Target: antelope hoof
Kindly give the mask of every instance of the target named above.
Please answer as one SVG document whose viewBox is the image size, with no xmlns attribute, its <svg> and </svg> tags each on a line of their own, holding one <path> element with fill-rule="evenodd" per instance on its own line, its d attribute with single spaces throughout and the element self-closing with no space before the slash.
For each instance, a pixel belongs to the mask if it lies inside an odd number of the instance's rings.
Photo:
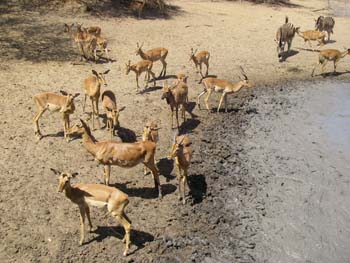
<svg viewBox="0 0 350 263">
<path fill-rule="evenodd" d="M 82 246 L 84 242 L 83 240 L 80 240 L 79 243 L 80 246 Z"/>
<path fill-rule="evenodd" d="M 123 253 L 123 256 L 126 257 L 127 255 L 127 251 L 126 249 Z"/>
</svg>

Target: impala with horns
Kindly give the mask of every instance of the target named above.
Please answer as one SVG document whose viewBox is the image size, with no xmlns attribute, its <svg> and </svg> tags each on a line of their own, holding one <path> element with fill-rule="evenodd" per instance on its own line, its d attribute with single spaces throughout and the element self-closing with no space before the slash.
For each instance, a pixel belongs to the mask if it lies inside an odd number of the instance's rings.
<svg viewBox="0 0 350 263">
<path fill-rule="evenodd" d="M 124 193 L 116 188 L 98 184 L 79 184 L 71 185 L 70 180 L 78 175 L 78 173 L 72 173 L 61 172 L 55 169 L 51 168 L 54 173 L 59 176 L 58 192 L 65 192 L 66 197 L 73 203 L 79 207 L 80 215 L 80 240 L 79 244 L 83 245 L 85 237 L 85 218 L 87 217 L 91 233 L 93 228 L 90 216 L 90 206 L 102 208 L 106 207 L 109 214 L 115 218 L 123 227 L 125 231 L 125 235 L 123 239 L 125 246 L 123 256 L 127 256 L 130 245 L 130 236 L 131 222 L 125 212 L 125 209 L 129 202 L 128 195 Z"/>
<path fill-rule="evenodd" d="M 156 191 L 161 199 L 162 195 L 158 171 L 156 167 L 155 160 L 156 145 L 154 142 L 150 141 L 127 143 L 112 141 L 97 141 L 92 134 L 90 129 L 86 123 L 81 119 L 81 127 L 79 127 L 79 132 L 82 136 L 83 145 L 86 149 L 100 164 L 104 165 L 104 181 L 106 185 L 109 185 L 111 165 L 114 165 L 125 168 L 130 168 L 142 163 L 149 169 L 151 170 L 153 177 Z"/>
<path fill-rule="evenodd" d="M 166 99 L 166 101 L 170 108 L 171 112 L 171 128 L 173 128 L 173 120 L 174 110 L 175 112 L 176 120 L 177 124 L 177 128 L 179 131 L 179 126 L 178 111 L 181 106 L 182 113 L 181 115 L 182 117 L 184 122 L 186 121 L 186 117 L 185 115 L 188 97 L 188 88 L 187 84 L 183 81 L 178 81 L 178 82 L 175 86 L 171 87 L 168 86 L 167 81 L 164 85 L 163 89 L 163 93 L 161 99 Z"/>
<path fill-rule="evenodd" d="M 105 76 L 110 70 L 104 71 L 106 72 L 101 72 L 99 73 L 94 70 L 92 70 L 93 75 L 87 77 L 84 81 L 84 85 L 83 85 L 85 93 L 84 101 L 83 106 L 83 111 L 85 114 L 86 101 L 87 97 L 89 97 L 91 101 L 92 111 L 91 115 L 92 119 L 92 126 L 94 130 L 95 115 L 97 116 L 98 126 L 100 129 L 99 111 L 99 107 L 98 105 L 101 92 L 101 85 L 106 86 L 107 86 L 106 79 L 105 81 Z"/>
<path fill-rule="evenodd" d="M 74 100 L 80 93 L 73 94 L 69 94 L 66 92 L 61 90 L 61 95 L 53 93 L 47 92 L 37 94 L 33 97 L 35 104 L 37 107 L 38 111 L 33 120 L 35 124 L 35 135 L 38 137 L 39 141 L 42 137 L 39 127 L 39 120 L 43 113 L 48 110 L 52 112 L 58 112 L 62 113 L 62 117 L 64 130 L 64 137 L 67 138 L 67 132 L 70 127 L 70 122 L 69 115 L 74 113 L 75 109 Z"/>
<path fill-rule="evenodd" d="M 227 112 L 227 95 L 238 91 L 242 88 L 245 87 L 253 87 L 254 83 L 248 79 L 247 75 L 242 67 L 240 67 L 241 71 L 242 76 L 243 75 L 244 79 L 241 79 L 239 82 L 234 84 L 226 80 L 211 77 L 202 79 L 201 82 L 203 83 L 204 87 L 204 92 L 200 93 L 197 99 L 197 103 L 199 108 L 200 108 L 200 98 L 206 93 L 208 94 L 207 95 L 205 99 L 206 109 L 207 107 L 208 112 L 210 112 L 210 110 L 208 102 L 211 95 L 213 91 L 218 93 L 222 93 L 222 94 L 217 110 L 218 113 L 220 109 L 223 101 L 225 100 L 225 112 Z"/>
<path fill-rule="evenodd" d="M 167 65 L 166 61 L 165 61 L 168 54 L 168 50 L 167 49 L 162 47 L 151 49 L 145 52 L 142 50 L 143 44 L 143 42 L 140 47 L 138 42 L 137 45 L 136 55 L 140 55 L 142 59 L 147 60 L 149 60 L 153 62 L 160 60 L 163 66 L 163 67 L 160 73 L 159 77 L 167 75 L 166 74 L 166 69 Z"/>
<path fill-rule="evenodd" d="M 119 128 L 119 115 L 125 108 L 125 106 L 118 109 L 117 106 L 115 95 L 112 91 L 108 90 L 107 90 L 103 92 L 102 97 L 102 105 L 104 110 L 106 114 L 107 120 L 106 127 L 107 125 L 107 130 L 110 130 L 111 134 L 111 140 L 113 136 L 115 128 Z"/>
<path fill-rule="evenodd" d="M 135 73 L 136 77 L 137 89 L 136 91 L 138 92 L 139 88 L 139 77 L 144 71 L 145 73 L 145 78 L 146 84 L 144 88 L 146 88 L 150 79 L 150 75 L 152 76 L 154 84 L 154 87 L 156 84 L 155 75 L 152 70 L 153 64 L 153 62 L 149 60 L 142 60 L 140 61 L 135 64 L 131 65 L 131 61 L 129 60 L 127 65 L 126 63 L 126 75 L 128 75 L 130 71 L 136 72 Z"/>
<path fill-rule="evenodd" d="M 191 48 L 190 61 L 192 60 L 194 62 L 196 69 L 197 73 L 199 72 L 201 76 L 202 77 L 203 77 L 202 70 L 202 64 L 205 64 L 206 66 L 206 71 L 205 76 L 208 76 L 209 64 L 210 53 L 207 51 L 201 51 L 197 52 L 197 48 L 194 52 L 193 48 Z M 199 71 L 198 69 L 199 66 Z"/>
<path fill-rule="evenodd" d="M 182 197 L 183 204 L 185 204 L 185 194 L 186 190 L 185 188 L 186 184 L 188 184 L 187 180 L 188 174 L 188 169 L 190 165 L 192 154 L 192 149 L 190 140 L 187 135 L 183 135 L 177 136 L 175 135 L 170 155 L 169 155 L 168 159 L 175 159 L 175 163 L 177 168 L 177 177 L 179 185 L 179 201 Z"/>
<path fill-rule="evenodd" d="M 157 121 L 153 120 L 154 121 L 148 121 L 144 127 L 143 129 L 142 140 L 143 141 L 151 141 L 155 143 L 157 143 L 159 138 L 158 130 L 160 129 L 158 126 Z M 147 174 L 147 168 L 148 167 L 144 166 L 144 174 Z M 155 161 L 157 164 L 157 161 L 155 157 Z"/>
<path fill-rule="evenodd" d="M 319 56 L 318 62 L 315 66 L 312 72 L 311 76 L 313 77 L 314 75 L 314 73 L 317 67 L 320 66 L 322 67 L 322 75 L 324 72 L 325 67 L 328 62 L 329 61 L 333 61 L 334 65 L 334 73 L 336 73 L 336 69 L 339 62 L 339 61 L 347 55 L 350 55 L 350 49 L 348 49 L 344 48 L 346 49 L 342 52 L 336 49 L 327 49 L 320 51 Z"/>
</svg>

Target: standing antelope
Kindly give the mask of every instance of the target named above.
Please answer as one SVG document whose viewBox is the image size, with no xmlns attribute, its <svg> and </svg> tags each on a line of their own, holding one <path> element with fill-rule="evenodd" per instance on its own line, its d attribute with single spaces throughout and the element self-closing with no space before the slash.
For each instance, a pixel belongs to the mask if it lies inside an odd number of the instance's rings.
<svg viewBox="0 0 350 263">
<path fill-rule="evenodd" d="M 93 75 L 88 77 L 84 80 L 84 88 L 85 94 L 83 106 L 83 111 L 85 114 L 85 110 L 87 95 L 90 98 L 92 107 L 92 126 L 94 130 L 95 115 L 96 113 L 99 129 L 100 127 L 99 113 L 99 109 L 98 105 L 101 91 L 101 85 L 107 86 L 107 84 L 105 80 L 105 75 L 111 70 L 108 70 L 102 73 L 98 73 L 94 70 L 92 70 Z M 96 110 L 95 112 L 95 108 L 96 106 Z"/>
<path fill-rule="evenodd" d="M 137 90 L 136 89 L 137 93 L 139 89 L 139 82 L 138 80 L 140 75 L 144 72 L 146 72 L 145 75 L 146 84 L 144 88 L 146 88 L 148 84 L 150 78 L 150 74 L 152 76 L 154 84 L 154 86 L 156 85 L 155 74 L 152 72 L 153 62 L 149 60 L 142 60 L 138 62 L 135 64 L 131 65 L 131 61 L 129 60 L 127 65 L 126 63 L 126 75 L 128 75 L 130 71 L 131 71 L 135 72 L 136 76 Z"/>
<path fill-rule="evenodd" d="M 278 28 L 276 35 L 275 41 L 277 44 L 277 51 L 279 60 L 282 61 L 283 57 L 282 55 L 284 51 L 285 46 L 286 42 L 288 44 L 288 48 L 287 52 L 289 52 L 290 49 L 292 44 L 292 41 L 295 35 L 297 28 L 294 27 L 293 24 L 289 23 L 288 21 L 288 17 L 286 17 L 285 20 L 285 24 Z"/>
<path fill-rule="evenodd" d="M 210 53 L 207 51 L 203 51 L 197 52 L 197 50 L 195 51 L 194 52 L 192 47 L 191 50 L 190 61 L 192 60 L 194 63 L 198 74 L 198 71 L 203 78 L 202 69 L 202 64 L 205 64 L 207 69 L 206 68 L 206 72 L 205 76 L 209 75 L 208 74 L 209 64 Z M 198 69 L 198 65 L 199 67 L 199 72 Z"/>
<path fill-rule="evenodd" d="M 242 79 L 237 83 L 234 84 L 226 80 L 219 79 L 210 77 L 208 78 L 202 79 L 201 83 L 202 82 L 204 86 L 204 92 L 200 93 L 197 99 L 197 103 L 199 108 L 200 108 L 200 97 L 206 93 L 208 93 L 206 98 L 205 99 L 206 109 L 207 107 L 208 112 L 210 112 L 208 101 L 212 92 L 222 93 L 222 94 L 217 110 L 218 113 L 220 109 L 223 101 L 224 99 L 225 101 L 225 112 L 227 112 L 227 95 L 238 91 L 242 88 L 245 87 L 253 87 L 253 82 L 249 80 L 247 76 L 242 67 L 240 67 L 241 71 L 242 76 L 243 75 L 244 79 Z"/>
<path fill-rule="evenodd" d="M 325 38 L 326 34 L 323 32 L 322 32 L 315 30 L 309 30 L 301 32 L 299 28 L 297 28 L 296 31 L 299 36 L 304 39 L 304 43 L 309 42 L 310 48 L 312 48 L 311 41 L 318 41 L 319 45 L 322 46 L 325 44 Z"/>
<path fill-rule="evenodd" d="M 106 127 L 107 125 L 107 130 L 110 130 L 111 136 L 111 140 L 113 136 L 115 128 L 117 127 L 118 129 L 119 125 L 119 116 L 120 112 L 124 110 L 125 106 L 119 109 L 117 107 L 115 95 L 112 91 L 108 90 L 107 90 L 103 92 L 102 97 L 102 105 L 107 117 L 107 122 Z"/>
<path fill-rule="evenodd" d="M 76 44 L 78 48 L 81 53 L 81 61 L 83 58 L 88 59 L 88 58 L 85 52 L 86 47 L 89 47 L 91 42 L 95 37 L 95 36 L 79 29 L 81 28 L 78 25 L 76 33 L 72 31 L 74 24 L 68 25 L 69 24 L 64 24 L 64 32 L 70 33 L 72 39 Z"/>
<path fill-rule="evenodd" d="M 67 132 L 70 127 L 69 115 L 74 113 L 75 109 L 74 100 L 80 93 L 73 94 L 69 94 L 61 90 L 60 92 L 64 95 L 63 96 L 58 94 L 47 92 L 36 94 L 33 98 L 38 110 L 38 112 L 35 116 L 33 120 L 35 124 L 35 135 L 38 137 L 39 141 L 42 137 L 39 127 L 39 119 L 47 109 L 52 112 L 61 112 L 62 116 L 64 131 L 64 137 L 67 138 Z"/>
<path fill-rule="evenodd" d="M 90 129 L 84 121 L 80 120 L 82 125 L 79 130 L 79 132 L 82 136 L 83 144 L 86 149 L 99 163 L 104 165 L 104 181 L 106 185 L 109 185 L 111 165 L 116 165 L 125 168 L 130 168 L 135 166 L 140 163 L 143 163 L 147 168 L 151 170 L 153 177 L 156 191 L 158 191 L 159 198 L 161 198 L 162 194 L 159 177 L 159 174 L 155 164 L 156 143 L 150 141 L 127 143 L 112 141 L 97 141 L 91 133 Z"/>
<path fill-rule="evenodd" d="M 166 99 L 167 104 L 170 106 L 171 114 L 171 128 L 173 128 L 173 121 L 174 109 L 175 111 L 177 124 L 177 128 L 179 131 L 179 127 L 178 112 L 179 108 L 181 105 L 182 113 L 182 117 L 184 122 L 186 121 L 186 117 L 185 114 L 187 102 L 188 94 L 188 87 L 186 83 L 182 81 L 180 81 L 173 87 L 169 88 L 166 82 L 163 88 L 163 93 L 161 99 Z"/>
<path fill-rule="evenodd" d="M 333 30 L 335 23 L 334 19 L 331 17 L 329 17 L 319 16 L 317 20 L 315 20 L 315 29 L 321 31 L 326 31 L 328 36 L 328 41 L 330 41 L 330 34 L 333 33 Z"/>
<path fill-rule="evenodd" d="M 100 36 L 101 34 L 101 28 L 97 26 L 86 27 L 82 27 L 82 24 L 77 24 L 77 26 L 80 31 L 84 31 L 90 34 L 93 34 L 95 36 Z"/>
<path fill-rule="evenodd" d="M 311 75 L 312 77 L 314 76 L 314 72 L 319 65 L 322 66 L 322 74 L 323 74 L 325 67 L 328 62 L 329 61 L 333 61 L 334 65 L 334 73 L 336 73 L 336 69 L 337 65 L 341 59 L 345 57 L 346 55 L 350 55 L 350 49 L 346 49 L 346 50 L 342 52 L 336 49 L 326 49 L 321 51 L 320 50 L 319 59 L 318 63 L 315 66 L 313 70 Z"/>
<path fill-rule="evenodd" d="M 144 127 L 142 137 L 142 141 L 151 141 L 155 143 L 157 143 L 159 138 L 158 131 L 161 128 L 158 128 L 158 125 L 156 121 L 148 121 Z M 147 172 L 147 168 L 148 167 L 144 166 L 144 173 L 146 176 Z M 157 161 L 155 158 L 155 162 L 157 163 Z"/>
<path fill-rule="evenodd" d="M 180 136 L 174 136 L 174 141 L 172 146 L 170 155 L 169 155 L 168 159 L 174 159 L 175 157 L 175 161 L 177 169 L 177 175 L 179 186 L 179 199 L 180 201 L 182 197 L 183 204 L 185 204 L 185 185 L 188 184 L 187 179 L 188 173 L 188 169 L 190 165 L 192 153 L 191 143 L 189 137 L 186 135 L 182 135 Z"/>
<path fill-rule="evenodd" d="M 87 217 L 89 225 L 89 231 L 91 232 L 93 228 L 90 216 L 90 205 L 102 208 L 107 206 L 108 213 L 115 217 L 118 222 L 123 226 L 125 233 L 123 240 L 125 248 L 122 256 L 126 256 L 130 246 L 130 236 L 131 222 L 125 213 L 125 208 L 129 202 L 128 195 L 124 193 L 116 188 L 98 184 L 79 184 L 71 185 L 69 181 L 79 173 L 69 173 L 61 172 L 51 168 L 54 173 L 59 176 L 58 192 L 62 192 L 65 191 L 65 194 L 68 199 L 79 207 L 80 215 L 80 239 L 79 244 L 83 245 L 85 237 L 85 218 Z"/>
<path fill-rule="evenodd" d="M 168 54 L 168 50 L 166 48 L 162 48 L 162 47 L 152 49 L 145 52 L 142 50 L 143 44 L 140 47 L 138 42 L 137 45 L 136 55 L 140 55 L 142 59 L 147 60 L 149 60 L 153 62 L 160 60 L 163 66 L 163 67 L 160 73 L 159 77 L 167 75 L 166 74 L 166 70 L 167 64 L 165 60 Z"/>
</svg>

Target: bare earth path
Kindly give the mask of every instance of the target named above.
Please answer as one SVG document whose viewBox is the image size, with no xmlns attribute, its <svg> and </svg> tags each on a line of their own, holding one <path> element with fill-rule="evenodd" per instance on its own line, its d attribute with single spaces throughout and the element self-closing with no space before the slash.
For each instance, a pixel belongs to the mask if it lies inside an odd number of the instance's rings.
<svg viewBox="0 0 350 263">
<path fill-rule="evenodd" d="M 315 123 L 283 126 L 291 121 L 290 117 L 308 120 L 308 116 L 325 110 L 317 103 L 334 94 L 328 89 L 312 88 L 325 95 L 300 113 L 296 112 L 313 92 L 306 92 L 309 83 L 285 89 L 284 80 L 309 79 L 312 68 L 317 60 L 317 54 L 303 49 L 303 43 L 297 36 L 293 44 L 294 54 L 284 63 L 278 63 L 275 47 L 273 40 L 276 29 L 288 14 L 290 21 L 304 29 L 311 29 L 317 13 L 311 11 L 325 7 L 324 1 L 296 1 L 299 6 L 291 8 L 222 2 L 177 0 L 171 2 L 179 10 L 167 19 L 101 18 L 84 14 L 70 15 L 63 13 L 2 13 L 0 39 L 0 109 L 1 113 L 0 152 L 0 262 L 7 262 L 221 262 L 308 262 L 346 262 L 349 241 L 346 221 L 348 192 L 341 185 L 346 183 L 347 156 L 335 154 L 328 158 L 331 150 L 323 148 L 329 136 L 314 130 Z M 143 176 L 141 166 L 127 170 L 113 167 L 111 174 L 112 184 L 129 194 L 131 201 L 127 210 L 133 224 L 131 256 L 122 259 L 122 228 L 102 211 L 95 209 L 91 213 L 94 225 L 99 227 L 95 233 L 88 234 L 87 244 L 78 247 L 79 222 L 78 211 L 63 195 L 56 192 L 57 178 L 50 172 L 49 167 L 81 173 L 76 182 L 102 182 L 102 170 L 82 146 L 80 138 L 67 143 L 62 137 L 60 116 L 45 114 L 40 122 L 43 133 L 48 135 L 39 142 L 35 141 L 32 119 L 36 110 L 31 96 L 39 92 L 64 90 L 83 93 L 82 82 L 92 69 L 99 71 L 111 70 L 107 76 L 108 88 L 116 93 L 118 105 L 127 107 L 120 117 L 122 129 L 116 139 L 130 139 L 131 135 L 139 135 L 147 120 L 158 119 L 161 126 L 157 155 L 165 196 L 161 202 L 155 198 L 151 176 Z M 240 64 L 257 84 L 255 89 L 245 90 L 229 98 L 230 113 L 208 114 L 195 108 L 193 112 L 197 117 L 181 126 L 191 137 L 195 151 L 190 174 L 191 197 L 185 207 L 177 201 L 177 185 L 173 163 L 166 159 L 173 135 L 170 126 L 168 105 L 160 99 L 163 80 L 157 81 L 157 87 L 136 95 L 134 75 L 125 76 L 125 62 L 140 60 L 135 56 L 136 42 L 144 42 L 144 48 L 163 46 L 168 48 L 168 75 L 182 72 L 189 75 L 190 101 L 194 102 L 196 97 L 202 90 L 192 64 L 188 62 L 190 47 L 211 51 L 210 73 L 236 82 Z M 99 25 L 108 39 L 114 63 L 71 65 L 79 59 L 69 39 L 62 33 L 63 23 L 80 22 L 86 25 Z M 338 17 L 332 43 L 327 46 L 341 49 L 350 42 L 348 31 L 349 18 Z M 317 137 L 316 143 L 303 144 L 305 133 L 298 134 L 294 141 L 279 143 L 276 138 L 299 131 L 315 133 Z M 329 77 L 344 82 L 348 77 L 349 58 L 345 58 L 339 65 L 340 75 Z M 82 95 L 76 99 L 77 110 L 73 116 L 73 123 L 82 117 Z M 294 174 L 297 165 L 300 176 L 304 173 L 312 174 L 311 178 L 281 179 Z M 97 139 L 109 139 L 109 133 L 104 129 L 93 132 Z M 302 161 L 318 151 L 328 161 L 322 162 L 314 156 L 309 163 Z M 295 213 L 304 220 L 303 228 L 289 221 Z M 282 146 L 292 155 L 287 157 L 275 150 Z M 344 228 L 343 233 L 335 236 L 332 226 L 337 225 L 337 230 Z M 296 201 L 301 205 L 291 212 L 288 207 Z M 305 151 L 301 156 L 294 148 L 298 144 Z M 332 213 L 328 210 L 337 205 L 336 200 L 340 200 L 340 207 Z M 213 94 L 212 107 L 217 105 L 218 96 Z M 154 67 L 157 75 L 161 68 L 158 62 Z M 269 162 L 270 158 L 276 158 L 271 169 Z M 271 189 L 273 198 L 265 198 Z M 278 179 L 271 179 L 272 174 L 278 174 Z M 322 212 L 322 221 L 315 220 Z M 284 116 L 284 112 L 292 112 L 290 116 Z M 310 205 L 301 203 L 310 199 Z M 312 241 L 314 246 L 305 246 Z M 338 96 L 349 96 L 346 92 Z M 321 222 L 314 227 L 314 221 Z"/>
</svg>

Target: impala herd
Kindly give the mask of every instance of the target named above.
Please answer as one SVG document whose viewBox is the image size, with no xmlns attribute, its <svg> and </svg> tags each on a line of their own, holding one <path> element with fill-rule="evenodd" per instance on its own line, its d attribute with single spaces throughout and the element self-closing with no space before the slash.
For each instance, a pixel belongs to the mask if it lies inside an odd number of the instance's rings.
<svg viewBox="0 0 350 263">
<path fill-rule="evenodd" d="M 125 245 L 123 256 L 127 255 L 130 244 L 130 236 L 131 222 L 125 213 L 125 208 L 129 202 L 128 195 L 114 187 L 109 186 L 110 182 L 111 166 L 130 168 L 142 163 L 144 167 L 144 173 L 151 172 L 155 188 L 159 198 L 163 195 L 156 163 L 156 147 L 159 129 L 157 121 L 148 121 L 144 127 L 141 141 L 129 143 L 113 141 L 114 131 L 119 128 L 119 116 L 126 106 L 118 107 L 115 94 L 110 90 L 101 91 L 102 87 L 108 86 L 105 77 L 110 71 L 98 72 L 92 69 L 92 74 L 86 77 L 83 83 L 85 96 L 82 108 L 84 113 L 86 108 L 86 100 L 89 96 L 91 103 L 91 129 L 87 122 L 81 119 L 78 123 L 70 126 L 70 116 L 75 110 L 74 100 L 80 93 L 70 94 L 64 91 L 59 94 L 48 92 L 41 93 L 34 96 L 34 101 L 38 111 L 34 118 L 35 130 L 35 136 L 40 140 L 43 136 L 40 131 L 39 120 L 45 111 L 61 112 L 64 130 L 64 137 L 68 140 L 75 134 L 81 135 L 84 148 L 91 154 L 98 163 L 103 165 L 103 180 L 106 185 L 96 184 L 70 184 L 70 180 L 79 173 L 69 173 L 51 168 L 53 172 L 59 176 L 58 192 L 64 191 L 68 199 L 78 205 L 80 213 L 81 234 L 80 245 L 84 243 L 84 226 L 86 216 L 91 230 L 92 226 L 89 205 L 100 207 L 107 207 L 109 213 L 121 223 L 125 231 L 124 239 Z M 203 95 L 207 94 L 204 100 L 206 108 L 210 113 L 209 101 L 211 94 L 215 92 L 222 94 L 217 108 L 218 113 L 224 101 L 225 105 L 225 112 L 227 112 L 227 95 L 234 93 L 245 87 L 253 87 L 254 83 L 248 77 L 244 69 L 240 66 L 241 79 L 235 83 L 208 75 L 210 54 L 207 50 L 199 51 L 192 49 L 189 58 L 194 64 L 197 72 L 202 76 L 199 82 L 203 84 L 204 88 L 197 98 L 197 104 L 200 110 L 200 100 Z M 101 36 L 101 28 L 96 26 L 84 28 L 81 24 L 64 24 L 64 31 L 68 33 L 80 51 L 81 59 L 92 59 L 96 61 L 101 57 L 100 53 L 104 53 L 109 61 L 108 55 L 107 40 Z M 139 76 L 145 72 L 146 87 L 151 80 L 156 85 L 157 78 L 152 70 L 153 63 L 160 61 L 163 67 L 158 77 L 166 78 L 168 49 L 161 47 L 143 51 L 143 44 L 136 43 L 136 54 L 143 59 L 134 64 L 129 60 L 126 66 L 126 75 L 132 70 L 136 76 L 137 93 L 139 89 Z M 162 91 L 161 99 L 165 99 L 170 108 L 171 118 L 171 129 L 175 128 L 180 131 L 178 111 L 185 123 L 186 119 L 186 111 L 188 111 L 188 91 L 187 76 L 183 74 L 177 74 L 175 83 L 170 85 L 165 81 Z M 188 169 L 191 162 L 192 151 L 190 137 L 184 134 L 174 136 L 169 159 L 174 159 L 177 171 L 179 198 L 185 205 L 186 201 L 185 187 L 187 183 Z M 301 31 L 293 26 L 286 17 L 286 22 L 277 30 L 276 37 L 278 56 L 281 58 L 286 42 L 290 50 L 293 38 L 296 33 L 311 45 L 311 41 L 318 41 L 320 45 L 324 45 L 326 36 L 324 32 L 316 30 Z M 106 128 L 110 133 L 110 140 L 97 141 L 91 132 L 95 129 L 95 117 L 100 130 L 99 102 L 100 98 L 106 117 Z M 343 52 L 331 49 L 319 51 L 319 63 L 322 67 L 322 71 L 328 61 L 334 61 L 334 71 L 339 60 L 350 53 L 350 49 Z M 328 36 L 333 33 L 334 20 L 318 18 L 317 27 L 323 26 L 327 32 Z M 331 28 L 323 21 L 333 21 Z M 203 63 L 207 67 L 204 75 L 202 71 Z M 176 125 L 174 128 L 174 111 L 176 119 Z M 317 66 L 312 70 L 312 76 Z"/>
</svg>

